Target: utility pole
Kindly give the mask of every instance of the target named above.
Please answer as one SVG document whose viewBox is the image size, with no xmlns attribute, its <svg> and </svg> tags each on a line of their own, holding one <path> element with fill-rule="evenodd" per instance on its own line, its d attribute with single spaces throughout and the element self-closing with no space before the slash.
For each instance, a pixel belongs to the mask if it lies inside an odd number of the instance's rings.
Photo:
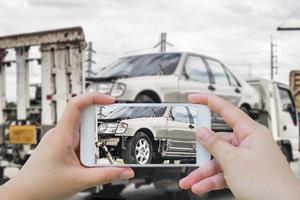
<svg viewBox="0 0 300 200">
<path fill-rule="evenodd" d="M 271 49 L 270 66 L 270 77 L 272 81 L 274 77 L 274 74 L 277 74 L 277 71 L 278 67 L 276 66 L 277 62 L 277 57 L 278 59 L 277 55 L 275 55 L 277 48 L 277 44 L 274 44 L 273 42 L 273 38 L 271 35 L 271 41 L 270 45 Z"/>
<path fill-rule="evenodd" d="M 154 48 L 159 47 L 160 47 L 160 52 L 166 52 L 167 48 L 167 45 L 171 46 L 175 46 L 174 45 L 168 42 L 167 41 L 167 33 L 164 32 L 160 34 L 160 42 L 159 40 L 158 44 L 155 45 Z"/>
<path fill-rule="evenodd" d="M 161 33 L 160 40 L 161 41 L 160 44 L 160 51 L 162 52 L 166 52 L 166 48 L 167 42 L 166 43 L 167 34 L 165 33 Z"/>
<path fill-rule="evenodd" d="M 95 52 L 93 48 L 93 44 L 92 42 L 88 42 L 87 57 L 88 57 L 86 61 L 88 63 L 87 68 L 87 77 L 90 77 L 95 74 L 95 73 L 92 68 L 93 64 L 97 64 L 96 63 L 93 59 L 93 54 L 97 52 L 96 51 Z"/>
</svg>

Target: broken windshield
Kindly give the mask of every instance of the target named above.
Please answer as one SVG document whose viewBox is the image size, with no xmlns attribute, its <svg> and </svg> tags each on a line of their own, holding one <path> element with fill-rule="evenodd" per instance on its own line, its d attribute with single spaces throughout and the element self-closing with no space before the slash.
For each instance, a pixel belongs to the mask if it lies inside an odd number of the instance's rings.
<svg viewBox="0 0 300 200">
<path fill-rule="evenodd" d="M 124 58 L 121 61 L 114 65 L 101 71 L 101 77 L 130 77 L 143 76 L 164 75 L 168 75 L 173 74 L 176 68 L 180 58 L 180 53 L 165 53 L 163 54 L 157 54 L 141 55 Z"/>
<path fill-rule="evenodd" d="M 129 106 L 131 107 L 125 106 L 124 107 L 120 107 L 115 110 L 103 118 L 106 119 L 132 119 L 137 118 L 156 117 L 161 117 L 163 116 L 165 112 L 167 107 L 151 107 L 153 106 L 145 107 L 137 107 Z"/>
</svg>

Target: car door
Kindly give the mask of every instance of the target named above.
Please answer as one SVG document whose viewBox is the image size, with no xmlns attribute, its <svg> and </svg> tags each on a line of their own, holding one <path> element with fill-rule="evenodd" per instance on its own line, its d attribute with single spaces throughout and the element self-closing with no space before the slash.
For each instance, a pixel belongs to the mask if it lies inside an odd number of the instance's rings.
<svg viewBox="0 0 300 200">
<path fill-rule="evenodd" d="M 179 77 L 178 91 L 179 93 L 179 101 L 182 102 L 187 102 L 188 98 L 188 95 L 192 93 L 209 93 L 210 78 L 209 76 L 208 69 L 202 57 L 194 55 L 188 55 L 186 60 L 181 74 Z"/>
<path fill-rule="evenodd" d="M 238 80 L 233 74 L 230 70 L 225 67 L 224 68 L 225 70 L 229 80 L 231 91 L 235 92 L 233 94 L 233 98 L 232 102 L 236 105 L 238 105 L 239 104 L 243 94 L 243 90 L 241 85 Z"/>
<path fill-rule="evenodd" d="M 279 133 L 281 138 L 284 139 L 291 141 L 294 152 L 298 149 L 299 131 L 298 123 L 297 114 L 295 107 L 295 104 L 292 98 L 291 91 L 286 88 L 285 88 L 278 86 L 280 99 L 279 113 Z M 293 154 L 296 155 L 298 154 Z"/>
<path fill-rule="evenodd" d="M 195 132 L 195 125 L 191 122 L 191 118 L 189 114 L 186 106 L 179 105 L 177 106 L 172 106 L 169 115 L 167 122 L 167 141 L 169 145 L 169 147 L 184 151 L 187 150 L 189 151 L 194 150 Z"/>
<path fill-rule="evenodd" d="M 207 63 L 212 74 L 213 84 L 214 89 L 213 93 L 231 102 L 236 105 L 237 105 L 241 97 L 240 90 L 238 94 L 235 90 L 237 88 L 230 85 L 229 77 L 226 72 L 224 66 L 218 61 L 213 59 L 207 58 L 205 60 Z"/>
</svg>

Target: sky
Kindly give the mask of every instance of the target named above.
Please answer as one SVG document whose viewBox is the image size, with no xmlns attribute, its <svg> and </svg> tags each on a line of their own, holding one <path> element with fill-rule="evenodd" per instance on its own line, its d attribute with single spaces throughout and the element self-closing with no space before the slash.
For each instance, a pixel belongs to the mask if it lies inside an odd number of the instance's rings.
<svg viewBox="0 0 300 200">
<path fill-rule="evenodd" d="M 167 48 L 168 51 L 189 51 L 202 54 L 219 59 L 238 76 L 270 78 L 270 44 L 272 34 L 273 40 L 277 45 L 276 51 L 278 72 L 275 76 L 275 80 L 287 83 L 290 70 L 300 69 L 300 32 L 279 32 L 275 29 L 295 11 L 299 10 L 293 17 L 286 21 L 283 26 L 300 26 L 300 0 L 249 0 L 245 1 L 233 0 L 213 0 L 209 1 L 199 0 L 91 0 L 8 0 L 0 0 L 0 36 L 21 33 L 77 26 L 83 26 L 87 41 L 92 41 L 96 52 L 94 59 L 97 63 L 94 67 L 94 72 L 120 57 L 132 54 L 158 52 L 157 48 L 153 48 L 158 41 L 160 32 L 167 32 L 167 40 L 174 45 Z M 16 93 L 15 84 L 15 67 L 7 68 L 7 99 L 11 101 L 15 100 Z M 40 82 L 40 70 L 36 63 L 31 63 L 31 83 Z M 39 57 L 38 49 L 33 49 L 30 57 Z M 7 59 L 13 59 L 13 52 Z"/>
</svg>

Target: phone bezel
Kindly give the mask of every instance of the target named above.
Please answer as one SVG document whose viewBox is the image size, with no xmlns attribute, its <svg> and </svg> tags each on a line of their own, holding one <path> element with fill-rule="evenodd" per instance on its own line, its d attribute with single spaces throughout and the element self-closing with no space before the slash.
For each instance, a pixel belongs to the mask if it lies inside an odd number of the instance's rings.
<svg viewBox="0 0 300 200">
<path fill-rule="evenodd" d="M 89 107 L 82 111 L 81 117 L 80 136 L 80 160 L 83 165 L 89 167 L 198 167 L 209 161 L 211 159 L 211 155 L 207 151 L 199 142 L 197 142 L 196 151 L 196 164 L 134 164 L 111 164 L 95 165 L 95 144 L 94 137 L 96 129 L 96 121 L 95 117 L 96 111 L 95 106 L 98 105 L 94 105 Z M 211 111 L 207 106 L 198 104 L 174 103 L 148 104 L 150 103 L 117 103 L 117 105 L 124 106 L 159 106 L 170 106 L 174 105 L 189 106 L 198 106 L 198 112 L 195 124 L 197 132 L 201 127 L 205 127 L 211 129 Z M 92 129 L 92 133 L 88 134 Z"/>
</svg>

